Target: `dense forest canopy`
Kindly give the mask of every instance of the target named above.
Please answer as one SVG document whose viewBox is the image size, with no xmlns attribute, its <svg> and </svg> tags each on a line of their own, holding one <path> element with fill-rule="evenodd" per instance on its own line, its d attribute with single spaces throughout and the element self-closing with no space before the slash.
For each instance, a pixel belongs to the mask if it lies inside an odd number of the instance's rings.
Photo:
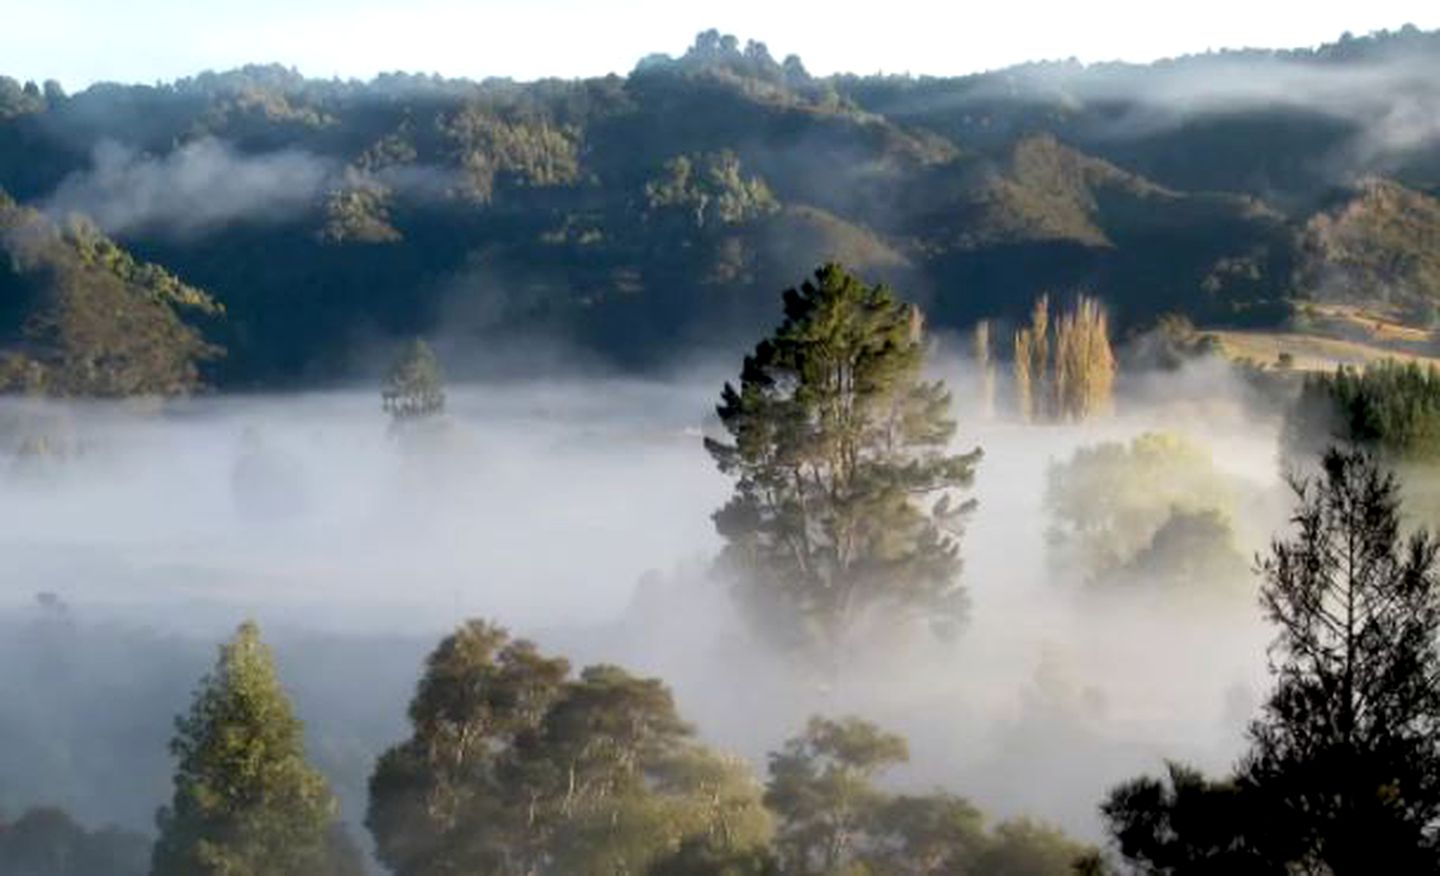
<svg viewBox="0 0 1440 876">
<path fill-rule="evenodd" d="M 1404 28 L 1297 52 L 1218 52 L 1150 65 L 1043 63 L 965 77 L 811 76 L 797 57 L 777 61 L 766 46 L 707 31 L 682 57 L 648 56 L 626 77 L 524 83 L 388 73 L 369 82 L 309 79 L 279 66 L 255 66 L 154 85 L 99 84 L 69 96 L 57 85 L 0 80 L 0 190 L 60 225 L 79 213 L 141 262 L 152 262 L 223 303 L 226 317 L 204 326 L 205 340 L 229 352 L 203 365 L 208 383 L 234 388 L 331 381 L 380 371 L 372 350 L 443 326 L 449 346 L 542 332 L 624 366 L 648 367 L 697 348 L 734 352 L 767 323 L 768 293 L 829 258 L 914 290 L 937 328 L 960 327 L 987 315 L 1020 317 L 1038 294 L 1085 292 L 1103 299 L 1121 331 L 1176 310 L 1203 324 L 1279 325 L 1297 297 L 1365 298 L 1427 319 L 1440 292 L 1432 252 L 1439 229 L 1439 34 Z M 7 353 L 31 313 L 7 296 L 0 308 Z"/>
</svg>

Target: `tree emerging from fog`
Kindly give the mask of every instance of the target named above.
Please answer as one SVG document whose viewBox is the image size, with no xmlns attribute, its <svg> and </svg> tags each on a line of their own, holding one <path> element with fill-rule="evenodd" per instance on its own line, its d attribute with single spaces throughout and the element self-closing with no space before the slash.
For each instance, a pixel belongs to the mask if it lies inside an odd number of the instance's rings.
<svg viewBox="0 0 1440 876">
<path fill-rule="evenodd" d="M 153 852 L 152 876 L 306 876 L 345 872 L 331 852 L 338 847 L 337 804 L 324 778 L 305 761 L 301 726 L 276 676 L 272 655 L 253 623 L 247 623 L 223 646 L 215 670 L 203 680 L 188 713 L 179 719 L 171 750 L 178 760 L 173 801 L 157 815 L 160 834 Z"/>
<path fill-rule="evenodd" d="M 1400 872 L 1434 872 L 1440 865 L 1440 672 L 1440 581 L 1436 574 L 1437 542 L 1423 530 L 1405 538 L 1400 529 L 1398 482 L 1361 451 L 1329 451 L 1318 483 L 1301 487 L 1294 538 L 1276 543 L 1261 568 L 1265 581 L 1261 599 L 1267 616 L 1280 630 L 1271 652 L 1277 684 L 1259 720 L 1252 726 L 1253 748 L 1245 766 L 1245 778 L 1290 818 L 1303 857 L 1322 861 L 1334 873 L 1362 873 L 1373 867 L 1376 848 L 1385 849 Z"/>
<path fill-rule="evenodd" d="M 1033 306 L 1031 324 L 1018 330 L 1014 339 L 1014 374 L 1019 414 L 1026 421 L 1078 421 L 1106 412 L 1112 407 L 1116 362 L 1110 345 L 1108 316 L 1098 300 L 1082 295 L 1071 310 L 1052 321 L 1048 296 L 1041 296 Z"/>
<path fill-rule="evenodd" d="M 1072 873 L 1095 853 L 1052 828 L 1022 820 L 1006 821 L 988 831 L 983 814 L 966 799 L 944 791 L 921 794 L 893 794 L 876 784 L 881 774 L 909 760 L 907 740 L 856 717 L 833 719 L 813 717 L 802 733 L 771 755 L 765 801 L 779 819 L 775 843 L 778 873 L 794 876 L 860 876 L 886 874 L 913 876 L 1060 876 Z"/>
<path fill-rule="evenodd" d="M 1433 873 L 1440 865 L 1440 581 L 1436 575 L 1437 543 L 1423 530 L 1406 537 L 1400 527 L 1398 483 L 1361 450 L 1331 450 L 1326 453 L 1318 479 L 1295 484 L 1299 500 L 1292 538 L 1276 541 L 1261 563 L 1263 609 L 1280 631 L 1269 652 L 1276 686 L 1250 731 L 1251 746 L 1233 779 L 1211 783 L 1192 770 L 1172 764 L 1168 782 L 1146 777 L 1113 790 L 1102 811 L 1121 854 L 1145 873 L 1186 874 L 1211 873 Z"/>
<path fill-rule="evenodd" d="M 382 391 L 382 407 L 398 423 L 426 418 L 443 413 L 446 400 L 443 383 L 443 374 L 434 352 L 426 342 L 417 338 L 408 343 L 391 367 L 385 379 Z"/>
<path fill-rule="evenodd" d="M 638 678 L 614 666 L 592 666 L 572 678 L 567 660 L 543 656 L 528 640 L 513 640 L 500 628 L 474 620 L 443 641 L 429 657 L 410 711 L 412 737 L 382 754 L 371 780 L 368 822 L 380 860 L 398 876 L 432 876 L 457 873 L 552 874 L 690 872 L 685 862 L 709 862 L 716 872 L 750 872 L 722 867 L 762 857 L 772 829 L 757 785 L 743 763 L 701 747 L 676 710 L 669 690 L 659 680 Z"/>
<path fill-rule="evenodd" d="M 1105 442 L 1077 449 L 1069 460 L 1050 464 L 1044 503 L 1051 522 L 1048 536 L 1056 567 L 1080 569 L 1091 582 L 1163 582 L 1186 584 L 1245 579 L 1247 565 L 1236 547 L 1232 519 L 1239 487 L 1218 468 L 1206 448 L 1179 434 L 1153 432 L 1134 437 L 1129 443 Z"/>
<path fill-rule="evenodd" d="M 745 359 L 738 387 L 727 382 L 717 411 L 730 440 L 705 440 L 720 470 L 735 480 L 734 496 L 713 518 L 726 544 L 721 563 L 736 577 L 742 602 L 766 632 L 788 645 L 817 645 L 834 653 L 861 623 L 923 617 L 943 631 L 953 630 L 965 614 L 958 550 L 963 520 L 975 503 L 960 496 L 971 485 L 980 450 L 952 455 L 949 445 L 956 429 L 945 384 L 922 379 L 926 350 L 921 314 L 882 285 L 868 285 L 837 264 L 827 264 L 799 288 L 784 292 L 784 322 Z"/>
</svg>

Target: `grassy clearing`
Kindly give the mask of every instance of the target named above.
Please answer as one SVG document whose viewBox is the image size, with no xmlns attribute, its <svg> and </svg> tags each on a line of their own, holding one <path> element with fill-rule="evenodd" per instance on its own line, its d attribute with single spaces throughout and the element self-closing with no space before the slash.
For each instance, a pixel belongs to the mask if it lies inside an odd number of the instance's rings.
<svg viewBox="0 0 1440 876">
<path fill-rule="evenodd" d="M 1232 359 L 1248 359 L 1263 366 L 1274 367 L 1279 363 L 1281 354 L 1288 353 L 1293 359 L 1291 367 L 1297 370 L 1333 370 L 1338 364 L 1363 365 L 1373 361 L 1389 358 L 1440 366 L 1440 358 L 1421 354 L 1390 344 L 1357 341 L 1292 332 L 1235 331 L 1222 330 L 1209 332 L 1218 338 L 1225 355 Z"/>
</svg>

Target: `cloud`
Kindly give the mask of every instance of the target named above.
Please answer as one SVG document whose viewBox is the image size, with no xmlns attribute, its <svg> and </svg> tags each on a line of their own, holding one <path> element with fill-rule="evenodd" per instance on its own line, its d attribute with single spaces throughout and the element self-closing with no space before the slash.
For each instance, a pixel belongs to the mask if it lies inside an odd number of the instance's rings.
<svg viewBox="0 0 1440 876">
<path fill-rule="evenodd" d="M 106 232 L 155 231 L 178 237 L 198 236 L 238 222 L 272 222 L 290 218 L 311 208 L 341 168 L 335 161 L 292 149 L 253 155 L 242 154 L 229 145 L 211 137 L 182 145 L 163 157 L 149 156 L 110 139 L 102 142 L 93 150 L 91 168 L 68 175 L 44 205 L 53 216 L 79 212 L 92 217 Z"/>
</svg>

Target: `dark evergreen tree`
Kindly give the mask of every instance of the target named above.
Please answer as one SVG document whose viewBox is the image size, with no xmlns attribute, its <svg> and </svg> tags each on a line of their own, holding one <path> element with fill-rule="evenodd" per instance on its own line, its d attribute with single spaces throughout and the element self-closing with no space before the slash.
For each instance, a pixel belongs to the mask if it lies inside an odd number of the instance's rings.
<svg viewBox="0 0 1440 876">
<path fill-rule="evenodd" d="M 1295 457 L 1316 456 L 1335 441 L 1361 445 L 1389 463 L 1440 461 L 1440 371 L 1410 363 L 1385 361 L 1360 369 L 1342 366 L 1333 373 L 1307 374 L 1299 397 L 1287 415 L 1285 434 L 1286 449 Z"/>
<path fill-rule="evenodd" d="M 919 615 L 949 631 L 962 619 L 966 600 L 960 586 L 958 546 L 962 520 L 975 503 L 956 499 L 971 483 L 980 450 L 952 455 L 949 445 L 955 429 L 944 384 L 922 379 L 926 348 L 920 313 L 882 285 L 868 285 L 833 263 L 817 270 L 813 280 L 784 293 L 785 321 L 744 360 L 739 386 L 725 385 L 718 413 L 730 440 L 705 442 L 720 469 L 736 481 L 734 497 L 714 517 L 726 545 L 724 559 L 747 606 L 783 641 L 837 648 L 858 622 Z"/>
<path fill-rule="evenodd" d="M 1436 572 L 1437 544 L 1423 529 L 1407 536 L 1401 532 L 1398 481 L 1363 450 L 1330 450 L 1323 456 L 1319 478 L 1294 482 L 1299 501 L 1291 539 L 1275 541 L 1259 567 L 1264 579 L 1261 600 L 1267 617 L 1280 631 L 1269 652 L 1276 686 L 1250 731 L 1252 745 L 1232 780 L 1211 783 L 1193 771 L 1171 765 L 1169 783 L 1145 777 L 1114 789 L 1101 809 L 1121 854 L 1142 872 L 1160 874 L 1269 873 L 1371 874 L 1382 859 L 1387 873 L 1430 873 L 1440 866 L 1440 597 Z"/>
<path fill-rule="evenodd" d="M 1278 824 L 1290 825 L 1302 860 L 1319 862 L 1336 874 L 1373 872 L 1376 850 L 1382 848 L 1393 872 L 1434 872 L 1440 864 L 1440 672 L 1440 582 L 1436 575 L 1437 542 L 1425 531 L 1401 535 L 1397 480 L 1361 450 L 1329 450 L 1323 459 L 1323 473 L 1315 482 L 1296 485 L 1300 501 L 1293 538 L 1276 542 L 1260 567 L 1265 579 L 1261 598 L 1267 617 L 1280 628 L 1270 653 L 1277 685 L 1252 729 L 1253 747 L 1241 770 L 1241 780 L 1261 795 Z"/>
<path fill-rule="evenodd" d="M 1270 859 L 1256 847 L 1256 833 L 1270 828 L 1264 814 L 1256 809 L 1259 800 L 1234 780 L 1210 781 L 1196 770 L 1169 762 L 1166 778 L 1143 777 L 1129 781 L 1112 790 L 1101 807 L 1102 817 L 1119 853 L 1141 873 L 1159 876 L 1247 876 L 1281 876 L 1288 872 L 1283 863 Z"/>
</svg>

